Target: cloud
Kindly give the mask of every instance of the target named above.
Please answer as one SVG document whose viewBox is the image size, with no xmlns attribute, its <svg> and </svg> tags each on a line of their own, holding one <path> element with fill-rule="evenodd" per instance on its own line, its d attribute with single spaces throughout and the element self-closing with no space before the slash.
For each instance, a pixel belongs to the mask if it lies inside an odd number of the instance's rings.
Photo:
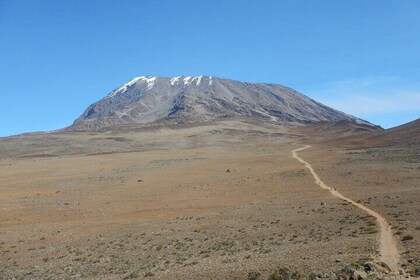
<svg viewBox="0 0 420 280">
<path fill-rule="evenodd" d="M 401 77 L 397 76 L 378 76 L 374 77 L 369 77 L 353 79 L 344 80 L 336 81 L 331 81 L 324 86 L 328 89 L 338 91 L 360 90 L 364 90 L 370 88 L 370 89 L 378 87 L 389 86 L 401 84 L 405 82 Z"/>
<path fill-rule="evenodd" d="M 329 82 L 319 86 L 318 88 L 312 91 L 319 101 L 331 107 L 357 116 L 376 115 L 394 113 L 418 112 L 420 116 L 420 86 L 416 84 L 411 83 L 405 79 L 397 76 L 379 76 L 372 77 L 334 81 Z"/>
<path fill-rule="evenodd" d="M 384 93 L 380 94 L 376 93 L 368 94 L 364 93 L 363 95 L 359 94 L 334 95 L 329 98 L 324 98 L 319 101 L 329 106 L 342 111 L 355 115 L 377 114 L 411 112 L 420 112 L 420 91 L 418 92 L 402 92 Z"/>
</svg>

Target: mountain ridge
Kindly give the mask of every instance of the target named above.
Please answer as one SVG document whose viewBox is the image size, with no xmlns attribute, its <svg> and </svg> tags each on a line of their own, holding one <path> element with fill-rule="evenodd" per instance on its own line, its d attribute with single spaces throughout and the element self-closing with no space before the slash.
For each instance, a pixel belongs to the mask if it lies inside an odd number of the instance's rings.
<svg viewBox="0 0 420 280">
<path fill-rule="evenodd" d="M 369 133 L 358 135 L 349 136 L 342 139 L 342 143 L 349 145 L 361 147 L 373 147 L 395 145 L 409 144 L 413 144 L 420 143 L 420 118 L 411 121 L 388 129 L 384 130 L 373 131 Z"/>
<path fill-rule="evenodd" d="M 170 77 L 148 76 L 140 76 L 132 79 L 109 93 L 105 97 L 89 106 L 75 122 L 64 130 L 71 131 L 84 131 L 95 130 L 122 125 L 156 123 L 168 122 L 175 123 L 198 123 L 226 118 L 239 117 L 248 118 L 267 123 L 291 126 L 300 126 L 321 121 L 334 122 L 344 120 L 367 125 L 375 126 L 366 121 L 344 113 L 329 107 L 308 97 L 292 88 L 273 83 L 257 83 L 243 82 L 211 76 L 182 76 Z"/>
</svg>

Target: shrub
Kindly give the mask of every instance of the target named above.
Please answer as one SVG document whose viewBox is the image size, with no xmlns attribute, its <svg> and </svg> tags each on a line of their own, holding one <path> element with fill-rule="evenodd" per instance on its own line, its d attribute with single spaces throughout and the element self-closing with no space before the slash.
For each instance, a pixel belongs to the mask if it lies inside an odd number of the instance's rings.
<svg viewBox="0 0 420 280">
<path fill-rule="evenodd" d="M 125 277 L 123 278 L 126 279 L 133 279 L 138 278 L 138 273 L 137 272 L 133 272 L 131 273 Z"/>
<path fill-rule="evenodd" d="M 414 275 L 416 276 L 420 276 L 420 267 L 416 267 L 414 270 Z"/>
<path fill-rule="evenodd" d="M 270 275 L 269 280 L 298 280 L 302 279 L 300 274 L 297 272 L 290 272 L 288 268 L 282 267 L 281 267 L 276 270 Z"/>
<path fill-rule="evenodd" d="M 250 280 L 258 280 L 260 278 L 261 274 L 260 272 L 256 271 L 250 271 L 248 274 L 248 275 L 247 279 Z"/>
<path fill-rule="evenodd" d="M 414 238 L 412 235 L 408 234 L 406 236 L 405 234 L 402 238 L 402 242 L 403 241 L 413 240 Z"/>
<path fill-rule="evenodd" d="M 321 275 L 313 272 L 311 272 L 308 277 L 309 280 L 316 280 L 322 277 Z"/>
<path fill-rule="evenodd" d="M 145 277 L 151 277 L 155 275 L 153 273 L 149 271 L 149 273 L 148 271 L 145 275 Z"/>
</svg>

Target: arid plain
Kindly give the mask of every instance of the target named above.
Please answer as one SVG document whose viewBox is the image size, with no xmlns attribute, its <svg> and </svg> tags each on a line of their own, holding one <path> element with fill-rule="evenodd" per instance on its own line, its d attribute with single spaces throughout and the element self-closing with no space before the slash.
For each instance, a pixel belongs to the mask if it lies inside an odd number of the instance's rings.
<svg viewBox="0 0 420 280">
<path fill-rule="evenodd" d="M 234 120 L 206 124 L 201 126 L 153 127 L 123 129 L 106 132 L 33 134 L 0 139 L 0 279 L 251 279 L 267 279 L 282 266 L 309 279 L 337 279 L 348 266 L 357 267 L 371 262 L 374 271 L 368 277 L 384 279 L 396 278 L 377 262 L 379 258 L 379 228 L 374 217 L 345 201 L 338 199 L 316 185 L 311 174 L 303 164 L 292 157 L 292 151 L 309 143 L 311 147 L 299 152 L 299 156 L 308 161 L 324 182 L 346 196 L 381 214 L 391 225 L 400 255 L 399 266 L 405 277 L 414 276 L 420 265 L 420 144 L 404 144 L 369 148 L 346 146 L 334 142 L 320 143 L 299 130 Z"/>
</svg>

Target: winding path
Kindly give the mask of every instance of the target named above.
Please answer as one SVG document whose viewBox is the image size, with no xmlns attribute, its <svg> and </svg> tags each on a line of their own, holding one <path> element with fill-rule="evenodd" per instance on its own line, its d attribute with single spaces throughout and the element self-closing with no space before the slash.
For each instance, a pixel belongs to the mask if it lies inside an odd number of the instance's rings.
<svg viewBox="0 0 420 280">
<path fill-rule="evenodd" d="M 376 218 L 378 224 L 380 228 L 380 251 L 379 262 L 383 262 L 388 266 L 392 273 L 398 275 L 399 273 L 399 268 L 398 263 L 400 258 L 394 237 L 392 233 L 391 228 L 389 224 L 383 216 L 367 207 L 361 204 L 356 202 L 351 199 L 346 197 L 340 193 L 334 188 L 332 188 L 325 184 L 319 177 L 310 164 L 298 156 L 298 152 L 310 147 L 308 144 L 303 147 L 299 148 L 292 151 L 292 156 L 300 162 L 303 163 L 310 172 L 315 179 L 315 183 L 323 189 L 327 190 L 333 195 L 338 198 L 346 201 L 368 213 L 370 215 Z"/>
</svg>

